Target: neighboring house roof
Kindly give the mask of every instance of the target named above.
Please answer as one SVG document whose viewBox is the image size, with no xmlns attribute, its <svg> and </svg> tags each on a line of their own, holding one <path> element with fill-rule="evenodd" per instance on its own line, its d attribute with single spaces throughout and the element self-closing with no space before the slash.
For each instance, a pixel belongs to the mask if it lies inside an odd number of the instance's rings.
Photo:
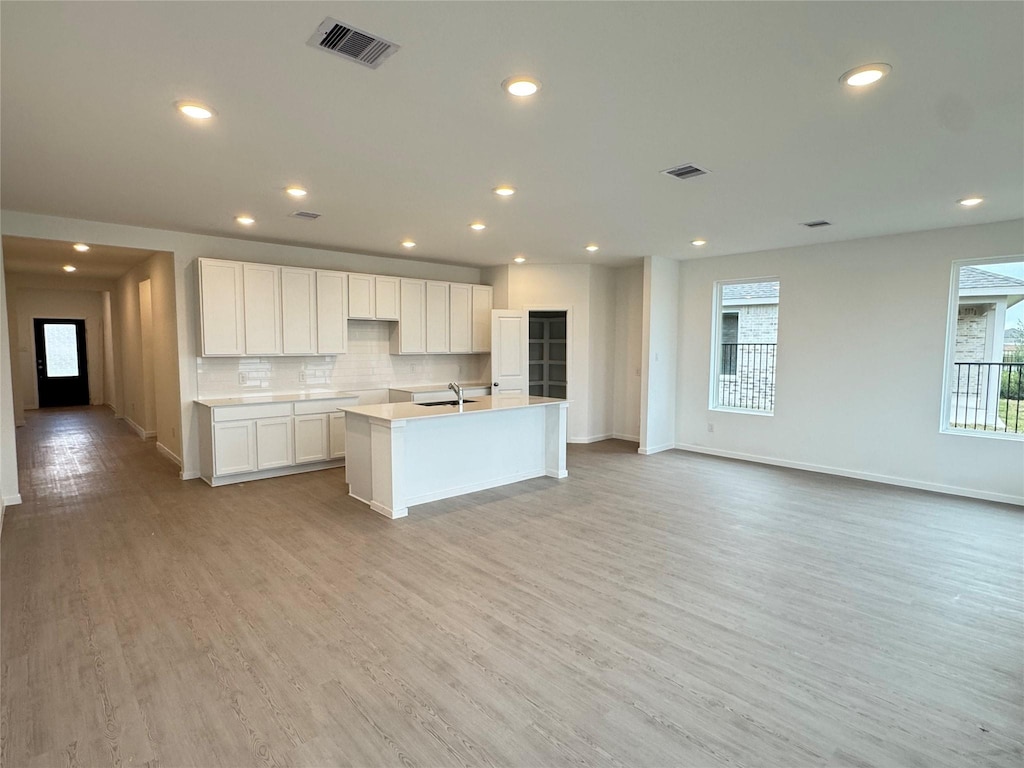
<svg viewBox="0 0 1024 768">
<path fill-rule="evenodd" d="M 1024 293 L 1024 280 L 988 271 L 984 269 L 973 267 L 962 267 L 960 273 L 959 286 L 961 290 L 991 289 L 991 295 L 1015 295 Z"/>
<path fill-rule="evenodd" d="M 760 282 L 753 283 L 725 284 L 722 289 L 722 303 L 726 305 L 739 303 L 751 305 L 756 304 L 777 304 L 779 297 L 779 282 Z"/>
</svg>

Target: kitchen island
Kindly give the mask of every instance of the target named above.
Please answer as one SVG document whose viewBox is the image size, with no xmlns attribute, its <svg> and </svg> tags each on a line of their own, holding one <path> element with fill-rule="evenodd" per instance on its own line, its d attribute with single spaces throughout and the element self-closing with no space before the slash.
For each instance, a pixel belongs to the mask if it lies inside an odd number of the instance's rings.
<svg viewBox="0 0 1024 768">
<path fill-rule="evenodd" d="M 372 510 L 391 518 L 405 517 L 412 506 L 545 475 L 557 478 L 566 478 L 566 412 L 570 401 L 522 395 L 498 395 L 470 399 L 463 405 L 428 405 L 409 402 L 343 407 L 346 417 L 346 470 L 350 495 L 369 505 Z"/>
</svg>

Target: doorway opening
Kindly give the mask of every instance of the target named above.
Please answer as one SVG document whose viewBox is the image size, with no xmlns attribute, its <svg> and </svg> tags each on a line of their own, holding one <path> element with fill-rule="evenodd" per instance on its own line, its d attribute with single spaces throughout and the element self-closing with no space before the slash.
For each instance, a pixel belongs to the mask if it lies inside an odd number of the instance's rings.
<svg viewBox="0 0 1024 768">
<path fill-rule="evenodd" d="M 85 319 L 56 319 L 34 318 L 38 399 L 40 408 L 89 405 L 89 390 L 85 327 Z"/>
<path fill-rule="evenodd" d="M 567 314 L 566 310 L 548 311 L 537 311 L 531 310 L 528 317 L 529 331 L 529 395 L 566 399 L 567 395 Z"/>
</svg>

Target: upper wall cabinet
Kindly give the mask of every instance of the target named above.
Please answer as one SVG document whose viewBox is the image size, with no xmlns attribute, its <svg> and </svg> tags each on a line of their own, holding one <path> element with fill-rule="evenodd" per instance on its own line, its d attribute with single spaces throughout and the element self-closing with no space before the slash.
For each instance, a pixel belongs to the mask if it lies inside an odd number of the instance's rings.
<svg viewBox="0 0 1024 768">
<path fill-rule="evenodd" d="M 243 267 L 242 263 L 203 259 L 199 259 L 201 349 L 204 356 L 236 356 L 246 354 L 245 345 Z"/>
<path fill-rule="evenodd" d="M 308 355 L 317 353 L 316 270 L 285 267 L 281 269 L 281 281 L 282 337 L 284 354 Z"/>
<path fill-rule="evenodd" d="M 491 313 L 493 302 L 493 290 L 491 286 L 472 285 L 472 353 L 490 352 L 491 348 Z"/>
<path fill-rule="evenodd" d="M 244 302 L 245 354 L 250 355 L 275 355 L 282 353 L 281 302 L 281 267 L 261 264 L 243 264 Z"/>
<path fill-rule="evenodd" d="M 396 354 L 424 354 L 426 350 L 426 284 L 425 280 L 400 279 L 400 304 L 401 320 L 391 333 L 391 353 Z"/>
<path fill-rule="evenodd" d="M 375 276 L 375 285 L 376 320 L 400 320 L 400 278 L 386 276 Z"/>
<path fill-rule="evenodd" d="M 449 328 L 450 296 L 449 290 L 450 284 L 446 282 L 426 281 L 425 337 L 426 352 L 432 354 L 450 352 Z"/>
<path fill-rule="evenodd" d="M 318 354 L 338 354 L 347 352 L 348 331 L 347 326 L 348 313 L 347 278 L 346 273 L 322 270 L 318 270 L 316 275 L 317 349 Z"/>
<path fill-rule="evenodd" d="M 400 279 L 395 277 L 363 274 L 350 274 L 348 280 L 348 318 L 353 319 L 384 320 L 399 320 L 400 288 Z"/>
<path fill-rule="evenodd" d="M 472 353 L 472 336 L 473 324 L 472 301 L 472 285 L 451 283 L 449 289 L 449 352 L 454 353 Z"/>
</svg>

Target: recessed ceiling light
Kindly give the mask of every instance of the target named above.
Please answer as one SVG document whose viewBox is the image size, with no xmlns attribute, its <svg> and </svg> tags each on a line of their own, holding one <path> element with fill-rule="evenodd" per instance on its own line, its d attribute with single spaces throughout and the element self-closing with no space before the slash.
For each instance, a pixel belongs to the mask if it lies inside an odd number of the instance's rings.
<svg viewBox="0 0 1024 768">
<path fill-rule="evenodd" d="M 469 224 L 470 228 L 476 231 L 481 231 L 486 229 L 486 225 L 482 222 L 476 222 Z"/>
<path fill-rule="evenodd" d="M 502 89 L 512 95 L 520 97 L 530 96 L 536 93 L 540 89 L 541 85 L 539 81 L 533 78 L 526 76 L 514 76 L 506 79 L 502 83 Z"/>
<path fill-rule="evenodd" d="M 61 268 L 66 272 L 70 273 L 76 271 L 76 267 L 73 265 L 67 264 L 69 265 L 65 265 Z"/>
<path fill-rule="evenodd" d="M 892 68 L 889 64 L 881 63 L 872 63 L 852 69 L 844 73 L 840 78 L 840 82 L 853 87 L 861 87 L 869 85 L 881 79 L 891 72 Z"/>
<path fill-rule="evenodd" d="M 703 246 L 707 244 L 707 241 L 703 239 L 696 239 L 692 241 L 691 240 L 691 245 L 698 247 Z"/>
<path fill-rule="evenodd" d="M 77 243 L 73 245 L 73 249 L 79 252 L 86 252 L 90 250 L 90 246 L 86 244 L 82 243 Z"/>
<path fill-rule="evenodd" d="M 985 200 L 981 197 L 969 197 L 957 201 L 961 206 L 970 207 L 976 206 L 980 204 Z"/>
<path fill-rule="evenodd" d="M 253 217 L 246 215 L 240 215 L 235 218 L 237 223 L 247 226 L 251 225 L 256 221 Z"/>
<path fill-rule="evenodd" d="M 594 244 L 590 244 L 585 247 L 585 250 L 592 253 L 598 251 L 600 247 Z"/>
<path fill-rule="evenodd" d="M 285 189 L 286 193 L 295 198 L 301 198 L 307 196 L 307 190 L 301 187 L 295 186 L 290 186 Z"/>
<path fill-rule="evenodd" d="M 415 242 L 411 240 L 406 240 L 402 241 L 401 245 L 406 248 L 412 248 L 416 246 Z"/>
<path fill-rule="evenodd" d="M 503 197 L 508 197 L 514 195 L 516 192 L 516 188 L 512 186 L 508 185 L 501 185 L 494 188 L 493 191 L 496 194 Z"/>
<path fill-rule="evenodd" d="M 525 257 L 519 256 L 517 256 L 512 260 L 516 263 L 523 263 L 526 261 Z"/>
<path fill-rule="evenodd" d="M 198 102 L 190 101 L 178 101 L 175 105 L 177 109 L 188 117 L 199 120 L 206 120 L 212 118 L 216 112 L 211 108 Z"/>
</svg>

